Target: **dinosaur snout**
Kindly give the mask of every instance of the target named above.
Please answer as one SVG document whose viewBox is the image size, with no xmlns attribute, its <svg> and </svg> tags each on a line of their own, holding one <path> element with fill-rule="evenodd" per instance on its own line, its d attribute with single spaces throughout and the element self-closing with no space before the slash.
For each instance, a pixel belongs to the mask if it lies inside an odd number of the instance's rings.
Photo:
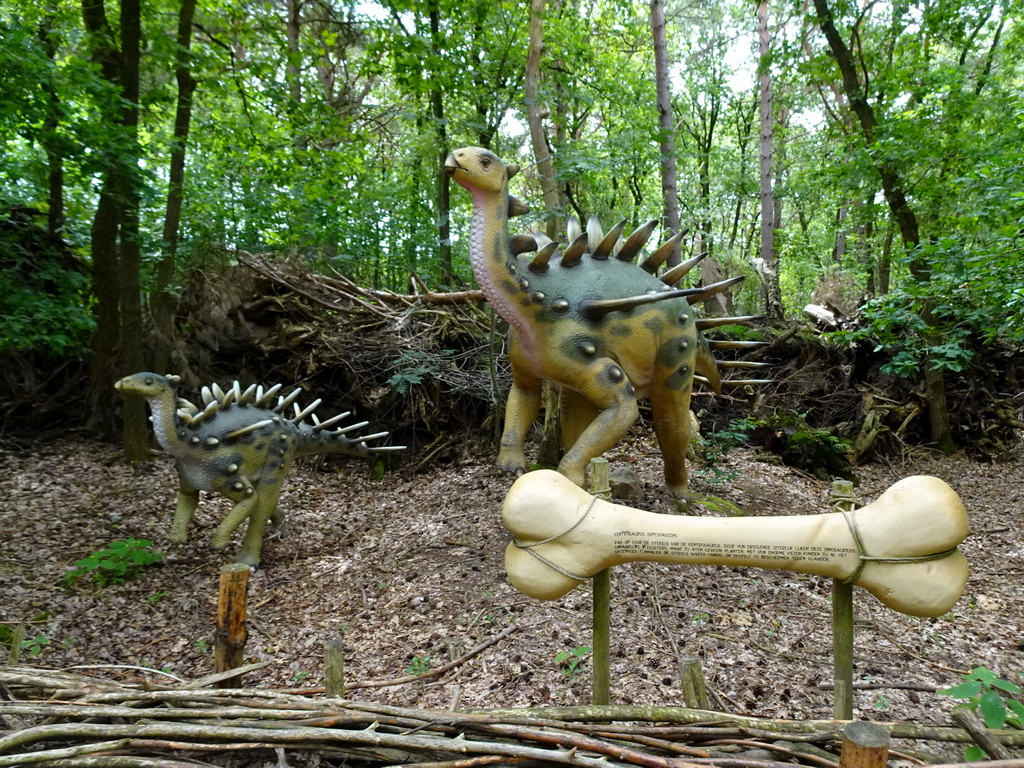
<svg viewBox="0 0 1024 768">
<path fill-rule="evenodd" d="M 450 176 L 454 176 L 455 172 L 460 169 L 465 170 L 456 158 L 455 153 L 450 153 L 445 162 L 445 172 Z"/>
</svg>

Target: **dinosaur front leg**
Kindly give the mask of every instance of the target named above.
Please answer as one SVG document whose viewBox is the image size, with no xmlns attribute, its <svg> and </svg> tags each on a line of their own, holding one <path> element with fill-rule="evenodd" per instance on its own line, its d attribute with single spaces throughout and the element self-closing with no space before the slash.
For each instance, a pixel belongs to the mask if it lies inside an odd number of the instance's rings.
<svg viewBox="0 0 1024 768">
<path fill-rule="evenodd" d="M 583 375 L 574 377 L 581 394 L 600 411 L 564 455 L 557 470 L 581 488 L 585 488 L 587 466 L 592 458 L 599 456 L 614 446 L 623 436 L 639 415 L 634 389 L 621 367 L 608 359 L 583 371 Z"/>
<path fill-rule="evenodd" d="M 504 426 L 498 455 L 497 464 L 499 471 L 517 476 L 523 474 L 527 467 L 524 448 L 526 437 L 538 414 L 541 405 L 543 385 L 542 380 L 531 373 L 522 355 L 522 351 L 518 343 L 513 340 L 510 350 L 510 359 L 513 375 L 513 382 L 506 402 Z"/>
<path fill-rule="evenodd" d="M 666 387 L 652 388 L 650 398 L 653 414 L 653 424 L 658 443 L 662 453 L 666 487 L 677 498 L 685 497 L 688 485 L 688 474 L 686 464 L 686 455 L 691 437 L 690 430 L 691 415 L 689 410 L 692 388 L 692 382 L 678 389 L 670 389 Z"/>
<path fill-rule="evenodd" d="M 241 548 L 236 558 L 236 562 L 244 563 L 254 568 L 259 565 L 261 557 L 261 551 L 268 520 L 274 518 L 276 523 L 281 484 L 262 486 L 258 493 L 250 515 L 248 524 Z"/>
<path fill-rule="evenodd" d="M 227 497 L 236 503 L 222 521 L 214 533 L 211 540 L 211 547 L 215 549 L 221 549 L 227 546 L 234 531 L 253 514 L 257 503 L 257 493 L 249 479 L 243 476 L 233 481 L 233 486 L 229 489 L 219 489 Z"/>
<path fill-rule="evenodd" d="M 578 441 L 580 437 L 596 417 L 599 411 L 594 405 L 577 391 L 563 386 L 559 391 L 560 421 L 562 444 L 563 449 L 567 451 Z"/>
<path fill-rule="evenodd" d="M 179 475 L 179 488 L 174 517 L 168 539 L 173 543 L 184 543 L 187 539 L 187 530 L 199 503 L 199 491 L 193 487 Z"/>
</svg>

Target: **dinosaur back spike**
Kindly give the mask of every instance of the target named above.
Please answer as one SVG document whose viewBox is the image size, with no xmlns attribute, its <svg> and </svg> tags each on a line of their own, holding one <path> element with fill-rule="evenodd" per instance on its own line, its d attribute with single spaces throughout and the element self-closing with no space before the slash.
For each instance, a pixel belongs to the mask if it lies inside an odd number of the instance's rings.
<svg viewBox="0 0 1024 768">
<path fill-rule="evenodd" d="M 211 390 L 214 396 L 218 401 L 222 401 L 225 397 L 225 393 L 223 389 L 216 383 L 211 383 Z"/>
<path fill-rule="evenodd" d="M 337 435 L 343 435 L 366 426 L 368 425 L 369 421 L 364 421 L 335 430 L 332 434 Z"/>
<path fill-rule="evenodd" d="M 270 425 L 274 423 L 274 419 L 265 419 L 246 426 L 224 435 L 225 440 L 233 439 Z"/>
<path fill-rule="evenodd" d="M 692 305 L 703 301 L 726 290 L 730 287 L 744 280 L 745 276 L 741 275 L 739 276 L 720 281 L 701 288 L 688 289 L 686 295 L 688 300 Z"/>
<path fill-rule="evenodd" d="M 537 240 L 533 236 L 525 234 L 518 234 L 509 238 L 509 246 L 510 250 L 513 255 L 518 255 L 522 253 L 536 251 L 538 248 Z"/>
<path fill-rule="evenodd" d="M 574 242 L 582 233 L 582 228 L 578 219 L 574 216 L 570 216 L 566 224 L 567 232 L 567 238 L 570 243 Z"/>
<path fill-rule="evenodd" d="M 580 263 L 583 255 L 587 251 L 588 239 L 586 233 L 581 233 L 570 244 L 563 253 L 561 261 L 561 266 L 566 267 L 571 267 Z"/>
<path fill-rule="evenodd" d="M 206 405 L 201 414 L 195 421 L 199 421 L 212 418 L 219 410 L 219 401 L 213 400 Z"/>
<path fill-rule="evenodd" d="M 178 408 L 186 411 L 191 415 L 195 415 L 199 411 L 198 407 L 188 400 L 184 398 L 178 398 L 177 403 Z"/>
<path fill-rule="evenodd" d="M 180 383 L 181 377 L 176 374 L 168 374 L 164 377 L 171 386 L 175 386 Z"/>
<path fill-rule="evenodd" d="M 686 294 L 684 290 L 665 291 L 615 299 L 602 299 L 584 300 L 579 304 L 580 313 L 590 320 L 599 320 L 611 312 L 620 311 L 628 311 L 636 307 L 669 299 L 682 297 Z"/>
<path fill-rule="evenodd" d="M 557 249 L 559 243 L 549 240 L 544 246 L 539 249 L 536 255 L 527 267 L 536 274 L 541 274 L 547 271 L 550 259 Z"/>
<path fill-rule="evenodd" d="M 588 241 L 588 249 L 592 256 L 599 258 L 603 258 L 597 254 L 598 247 L 604 238 L 604 234 L 598 217 L 592 215 L 588 221 L 587 229 Z"/>
<path fill-rule="evenodd" d="M 203 386 L 200 393 L 204 406 L 209 404 L 215 400 L 215 396 L 211 388 L 207 386 Z"/>
<path fill-rule="evenodd" d="M 327 428 L 347 417 L 352 414 L 349 412 L 345 412 L 320 422 L 318 421 L 313 428 L 314 430 L 319 431 Z"/>
<path fill-rule="evenodd" d="M 632 261 L 637 255 L 643 246 L 644 246 L 658 224 L 658 220 L 651 220 L 633 232 L 626 241 L 622 248 L 615 256 L 622 261 Z"/>
<path fill-rule="evenodd" d="M 257 388 L 257 384 L 252 384 L 242 392 L 238 399 L 239 405 L 245 405 L 252 401 L 256 394 Z"/>
<path fill-rule="evenodd" d="M 254 404 L 258 407 L 269 407 L 273 401 L 273 399 L 282 388 L 284 386 L 280 383 L 273 386 L 265 392 L 262 392 L 262 387 L 258 387 Z"/>
<path fill-rule="evenodd" d="M 593 257 L 600 259 L 607 258 L 615 249 L 620 240 L 621 236 L 627 221 L 623 219 L 615 225 L 603 239 L 596 246 L 591 248 Z"/>
<path fill-rule="evenodd" d="M 765 320 L 765 315 L 751 315 L 749 316 L 716 317 L 696 319 L 696 323 L 698 330 L 703 330 L 731 324 L 744 324 L 761 322 Z"/>
<path fill-rule="evenodd" d="M 187 426 L 191 425 L 193 418 L 193 413 L 183 408 L 179 408 L 176 412 L 176 414 L 181 421 Z"/>
<path fill-rule="evenodd" d="M 664 243 L 640 264 L 643 269 L 651 274 L 655 274 L 677 247 L 687 233 L 687 229 L 673 236 Z"/>
<path fill-rule="evenodd" d="M 683 277 L 688 273 L 707 256 L 706 252 L 697 255 L 673 267 L 665 272 L 660 278 L 662 282 L 668 285 L 674 285 Z"/>
<path fill-rule="evenodd" d="M 296 415 L 291 419 L 295 423 L 299 423 L 307 416 L 313 412 L 322 402 L 322 399 L 317 399 L 304 409 L 300 411 L 297 402 L 295 405 Z"/>
<path fill-rule="evenodd" d="M 515 197 L 510 195 L 508 199 L 508 214 L 510 218 L 522 215 L 529 213 L 530 209 L 524 202 Z"/>
<path fill-rule="evenodd" d="M 275 412 L 282 413 L 297 399 L 302 392 L 301 387 L 295 389 L 286 397 L 281 397 L 276 405 L 273 409 Z"/>
</svg>

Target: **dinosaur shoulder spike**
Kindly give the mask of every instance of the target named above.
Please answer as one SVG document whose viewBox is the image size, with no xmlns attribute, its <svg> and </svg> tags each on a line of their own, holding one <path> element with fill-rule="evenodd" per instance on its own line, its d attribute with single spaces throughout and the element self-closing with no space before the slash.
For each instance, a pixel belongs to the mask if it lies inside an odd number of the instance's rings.
<svg viewBox="0 0 1024 768">
<path fill-rule="evenodd" d="M 655 274 L 678 246 L 687 233 L 687 229 L 673 236 L 659 247 L 639 265 L 650 274 Z"/>
<path fill-rule="evenodd" d="M 278 413 L 283 413 L 301 394 L 303 390 L 301 387 L 294 389 L 287 397 L 281 397 L 273 410 Z"/>
<path fill-rule="evenodd" d="M 665 272 L 660 278 L 665 285 L 675 285 L 684 276 L 688 273 L 707 256 L 706 251 L 678 264 Z"/>
<path fill-rule="evenodd" d="M 342 420 L 350 415 L 350 412 L 345 412 L 320 422 L 316 423 L 313 428 L 314 430 L 319 431 L 327 428 Z"/>
<path fill-rule="evenodd" d="M 602 299 L 585 300 L 580 303 L 579 308 L 582 315 L 591 320 L 597 320 L 612 312 L 619 311 L 628 311 L 642 305 L 653 303 L 668 299 L 678 298 L 686 295 L 682 289 L 673 291 L 665 291 L 615 299 Z"/>
<path fill-rule="evenodd" d="M 696 320 L 696 325 L 699 330 L 703 330 L 726 325 L 755 323 L 764 321 L 767 317 L 763 315 L 751 315 L 749 316 L 717 317 L 701 318 Z"/>
<path fill-rule="evenodd" d="M 529 270 L 536 274 L 542 274 L 547 271 L 549 264 L 549 260 L 558 248 L 558 242 L 549 240 L 543 247 L 539 249 L 536 255 L 528 266 Z"/>
<path fill-rule="evenodd" d="M 597 216 L 593 215 L 589 218 L 587 226 L 588 244 L 588 249 L 591 254 L 596 256 L 598 248 L 604 238 L 604 234 L 599 220 Z"/>
<path fill-rule="evenodd" d="M 262 391 L 262 387 L 258 387 L 254 404 L 258 407 L 270 407 L 273 401 L 273 399 L 282 388 L 284 386 L 280 383 L 273 386 L 265 392 Z"/>
<path fill-rule="evenodd" d="M 193 413 L 183 408 L 180 408 L 175 412 L 178 417 L 186 426 L 191 425 L 193 417 Z"/>
<path fill-rule="evenodd" d="M 509 238 L 509 246 L 510 250 L 513 255 L 518 255 L 522 253 L 536 251 L 538 248 L 537 240 L 533 236 L 525 234 L 518 234 Z"/>
<path fill-rule="evenodd" d="M 587 248 L 588 240 L 586 233 L 580 233 L 563 252 L 561 262 L 561 266 L 566 267 L 571 267 L 579 264 Z"/>
<path fill-rule="evenodd" d="M 627 221 L 623 219 L 615 225 L 603 239 L 596 246 L 591 248 L 592 254 L 594 258 L 602 259 L 612 254 L 620 243 L 621 236 Z"/>
<path fill-rule="evenodd" d="M 265 419 L 246 426 L 224 435 L 225 440 L 233 439 L 262 428 L 274 424 L 274 419 Z"/>
<path fill-rule="evenodd" d="M 658 220 L 651 220 L 637 229 L 629 236 L 619 252 L 616 254 L 616 258 L 623 261 L 631 261 L 634 259 L 650 237 L 654 230 L 658 225 Z"/>
<path fill-rule="evenodd" d="M 741 275 L 736 277 L 731 278 L 708 285 L 701 288 L 687 289 L 685 295 L 689 303 L 694 304 L 704 301 L 712 296 L 722 292 L 745 279 L 745 276 Z"/>
<path fill-rule="evenodd" d="M 317 399 L 304 409 L 300 411 L 297 402 L 295 405 L 296 415 L 291 419 L 295 423 L 299 423 L 307 416 L 313 412 L 322 402 L 322 399 Z"/>
<path fill-rule="evenodd" d="M 575 241 L 582 233 L 582 227 L 578 219 L 574 216 L 570 216 L 566 224 L 567 240 L 571 243 Z"/>
<path fill-rule="evenodd" d="M 191 415 L 193 415 L 199 411 L 198 407 L 190 401 L 184 398 L 178 397 L 177 404 L 178 408 L 187 411 Z"/>
</svg>

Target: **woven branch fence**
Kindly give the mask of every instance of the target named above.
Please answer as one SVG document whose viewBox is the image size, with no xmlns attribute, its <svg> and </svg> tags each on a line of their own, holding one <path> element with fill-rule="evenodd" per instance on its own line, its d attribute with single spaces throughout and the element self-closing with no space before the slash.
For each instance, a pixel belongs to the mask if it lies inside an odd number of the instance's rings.
<svg viewBox="0 0 1024 768">
<path fill-rule="evenodd" d="M 787 721 L 763 719 L 675 707 L 579 707 L 532 710 L 443 711 L 403 708 L 260 688 L 213 689 L 223 675 L 168 687 L 149 680 L 129 682 L 21 666 L 0 667 L 0 766 L 139 768 L 195 768 L 199 766 L 264 766 L 269 757 L 278 768 L 328 763 L 365 766 L 415 765 L 419 768 L 455 768 L 518 763 L 602 767 L 683 768 L 702 766 L 766 768 L 797 764 L 827 768 L 844 765 L 839 755 L 845 723 L 838 721 Z M 971 742 L 963 728 L 885 723 L 891 738 L 946 742 Z M 1024 731 L 989 732 L 1005 746 L 1024 747 Z M 893 747 L 888 754 L 919 762 L 935 762 L 927 753 Z M 995 768 L 1024 768 L 1024 760 L 1011 759 L 970 764 Z"/>
</svg>

